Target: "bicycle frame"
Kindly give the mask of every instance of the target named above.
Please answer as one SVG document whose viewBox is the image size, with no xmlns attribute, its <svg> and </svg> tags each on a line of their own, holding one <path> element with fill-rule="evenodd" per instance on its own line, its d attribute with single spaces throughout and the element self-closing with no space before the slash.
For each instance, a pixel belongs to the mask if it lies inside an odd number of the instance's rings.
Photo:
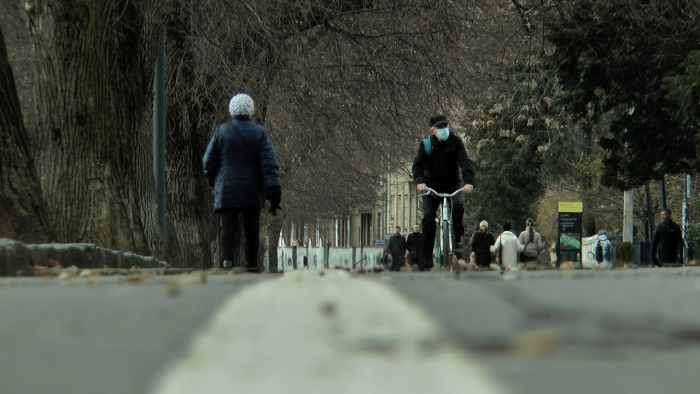
<svg viewBox="0 0 700 394">
<path fill-rule="evenodd" d="M 440 193 L 429 187 L 427 192 L 420 194 L 421 196 L 434 195 L 443 199 L 441 206 L 441 213 L 439 218 L 436 217 L 436 239 L 435 246 L 439 245 L 439 252 L 432 255 L 437 269 L 450 265 L 450 258 L 453 253 L 452 242 L 452 225 L 451 214 L 448 202 L 450 201 L 447 201 L 464 190 L 461 188 L 452 193 Z M 443 224 L 439 225 L 440 220 Z"/>
</svg>

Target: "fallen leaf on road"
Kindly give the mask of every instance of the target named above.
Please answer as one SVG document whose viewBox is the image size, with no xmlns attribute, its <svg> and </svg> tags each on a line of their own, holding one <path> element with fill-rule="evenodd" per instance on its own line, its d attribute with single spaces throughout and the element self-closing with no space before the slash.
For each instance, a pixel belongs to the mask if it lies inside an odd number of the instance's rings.
<svg viewBox="0 0 700 394">
<path fill-rule="evenodd" d="M 79 276 L 82 277 L 98 277 L 102 275 L 98 272 L 98 271 L 90 269 L 86 269 L 82 271 L 81 271 Z"/>
<path fill-rule="evenodd" d="M 183 286 L 190 285 L 205 284 L 207 281 L 207 276 L 205 272 L 201 271 L 202 272 L 196 272 L 189 275 L 184 275 L 165 281 L 164 283 L 166 287 L 166 292 L 169 297 L 175 297 L 179 295 Z"/>
<path fill-rule="evenodd" d="M 141 267 L 137 265 L 134 265 L 130 268 L 133 269 L 141 269 Z"/>
<path fill-rule="evenodd" d="M 575 269 L 575 265 L 574 262 L 570 261 L 566 261 L 561 264 L 559 268 L 561 270 L 571 270 Z"/>
<path fill-rule="evenodd" d="M 124 277 L 124 281 L 131 284 L 138 284 L 143 282 L 149 279 L 152 275 L 151 273 L 145 272 L 143 273 L 130 274 L 125 279 Z"/>
<path fill-rule="evenodd" d="M 62 268 L 62 265 L 56 260 L 52 258 L 50 258 L 49 261 L 49 265 L 54 268 Z"/>
<path fill-rule="evenodd" d="M 540 356 L 550 354 L 561 345 L 561 336 L 557 333 L 548 329 L 541 330 L 528 331 L 517 335 L 512 341 L 510 345 L 511 351 L 515 354 L 523 356 Z"/>
<path fill-rule="evenodd" d="M 688 266 L 699 266 L 700 264 L 700 260 L 696 259 L 694 259 L 688 262 Z"/>
<path fill-rule="evenodd" d="M 166 289 L 166 293 L 168 297 L 175 297 L 180 295 L 181 291 L 181 285 L 174 280 L 169 281 L 165 282 Z"/>
<path fill-rule="evenodd" d="M 77 277 L 77 271 L 75 270 L 68 270 L 70 271 L 65 271 L 60 273 L 58 276 L 59 279 L 66 279 L 70 278 Z"/>
<path fill-rule="evenodd" d="M 39 262 L 37 262 L 34 266 L 34 268 L 39 269 L 44 269 L 48 268 L 47 266 Z"/>
</svg>

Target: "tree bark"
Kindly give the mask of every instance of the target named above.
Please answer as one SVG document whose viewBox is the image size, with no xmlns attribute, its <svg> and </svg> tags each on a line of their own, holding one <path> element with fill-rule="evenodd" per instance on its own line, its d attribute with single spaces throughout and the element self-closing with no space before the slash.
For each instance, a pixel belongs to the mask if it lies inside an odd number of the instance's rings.
<svg viewBox="0 0 700 394">
<path fill-rule="evenodd" d="M 0 28 L 0 238 L 4 237 L 16 239 L 25 242 L 46 242 L 52 239 L 44 221 L 43 202 L 35 170 L 30 153 L 30 146 L 23 120 L 13 74 L 8 58 L 3 35 Z"/>
<path fill-rule="evenodd" d="M 159 237 L 152 166 L 151 136 L 149 122 L 152 79 L 159 32 L 146 12 L 148 3 L 142 1 L 138 8 L 128 0 L 39 0 L 26 7 L 34 53 L 34 86 L 37 109 L 36 129 L 33 136 L 36 147 L 35 163 L 46 204 L 46 221 L 59 242 L 92 242 L 104 247 L 162 256 L 163 247 Z"/>
</svg>

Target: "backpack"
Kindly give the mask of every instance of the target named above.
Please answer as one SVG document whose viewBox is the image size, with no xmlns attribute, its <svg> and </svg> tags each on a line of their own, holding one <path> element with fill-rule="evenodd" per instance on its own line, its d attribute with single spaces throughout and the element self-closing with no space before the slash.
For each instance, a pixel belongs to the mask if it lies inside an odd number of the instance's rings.
<svg viewBox="0 0 700 394">
<path fill-rule="evenodd" d="M 425 152 L 426 152 L 427 156 L 430 156 L 431 154 L 431 142 L 430 137 L 426 137 L 428 138 L 423 139 L 423 143 Z"/>
<path fill-rule="evenodd" d="M 595 252 L 595 258 L 598 263 L 602 263 L 604 261 L 613 261 L 612 254 L 612 242 L 608 239 L 602 240 L 598 239 L 596 243 Z"/>
</svg>

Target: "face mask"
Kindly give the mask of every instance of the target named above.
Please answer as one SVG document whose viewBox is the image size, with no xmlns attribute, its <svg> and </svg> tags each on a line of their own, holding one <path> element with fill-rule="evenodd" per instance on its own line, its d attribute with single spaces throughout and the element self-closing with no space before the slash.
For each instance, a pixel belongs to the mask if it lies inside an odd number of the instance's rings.
<svg viewBox="0 0 700 394">
<path fill-rule="evenodd" d="M 449 136 L 449 128 L 445 127 L 446 128 L 438 129 L 436 132 L 436 136 L 439 140 L 443 141 L 447 139 Z"/>
</svg>

